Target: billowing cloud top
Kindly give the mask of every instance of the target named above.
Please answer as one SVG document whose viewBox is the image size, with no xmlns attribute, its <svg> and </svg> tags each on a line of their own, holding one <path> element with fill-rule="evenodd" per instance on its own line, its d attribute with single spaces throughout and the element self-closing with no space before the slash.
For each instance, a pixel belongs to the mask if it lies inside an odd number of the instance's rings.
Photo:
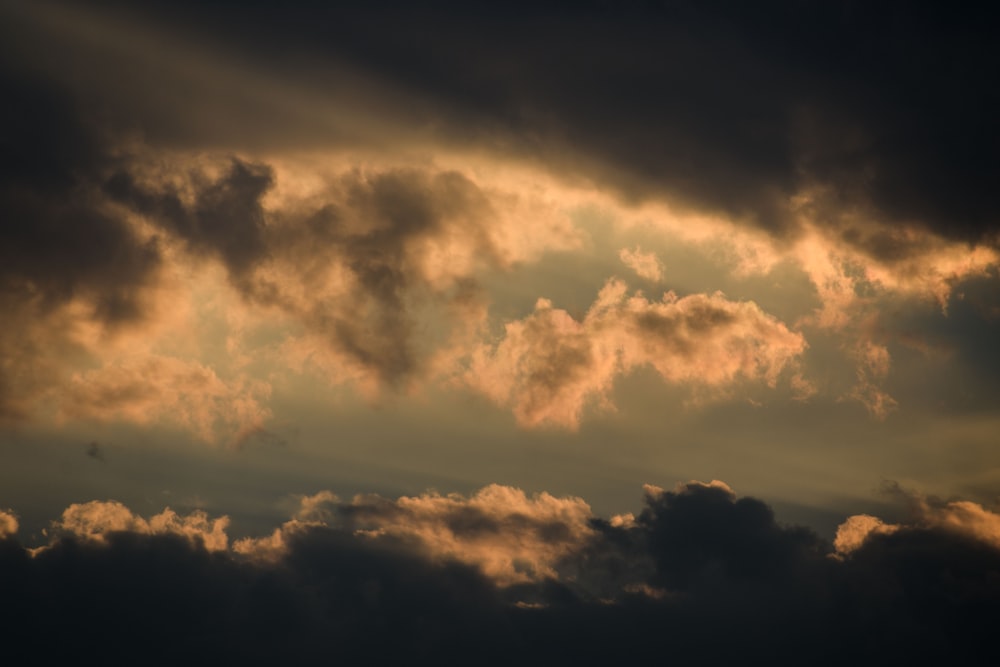
<svg viewBox="0 0 1000 667">
<path fill-rule="evenodd" d="M 233 551 L 226 550 L 225 517 L 211 521 L 201 512 L 184 517 L 167 510 L 146 520 L 115 502 L 92 502 L 67 508 L 49 545 L 28 552 L 11 539 L 0 540 L 0 581 L 10 593 L 4 603 L 19 610 L 7 629 L 29 627 L 34 610 L 46 609 L 48 627 L 68 639 L 85 636 L 97 622 L 128 629 L 118 640 L 122 651 L 138 650 L 142 641 L 162 641 L 178 627 L 213 627 L 211 633 L 181 633 L 159 647 L 164 660 L 185 650 L 213 656 L 234 651 L 254 664 L 279 657 L 309 665 L 328 658 L 329 632 L 336 632 L 338 655 L 380 662 L 401 654 L 431 660 L 504 661 L 517 651 L 528 664 L 543 663 L 556 651 L 588 661 L 609 658 L 626 640 L 635 651 L 665 645 L 677 656 L 791 659 L 807 646 L 830 645 L 818 662 L 833 665 L 862 649 L 867 661 L 924 655 L 978 660 L 992 656 L 988 635 L 974 629 L 994 619 L 1000 593 L 992 577 L 1000 560 L 996 537 L 997 515 L 971 502 L 953 503 L 932 509 L 924 499 L 913 499 L 921 513 L 889 530 L 875 517 L 852 517 L 843 525 L 834 548 L 806 528 L 778 525 L 766 503 L 736 494 L 726 484 L 689 482 L 670 491 L 648 486 L 644 509 L 636 516 L 607 521 L 593 515 L 584 501 L 492 485 L 468 497 L 431 494 L 394 500 L 372 496 L 341 502 L 329 491 L 303 498 L 297 517 L 280 529 L 281 547 L 254 540 L 237 542 Z M 90 589 L 123 592 L 134 588 L 146 612 L 96 601 L 102 614 L 74 615 Z M 770 637 L 779 628 L 805 634 L 776 646 Z M 727 641 L 703 644 L 706 623 Z M 946 643 L 926 645 L 926 627 L 934 627 Z M 58 572 L 77 573 L 66 585 L 53 585 Z M 16 640 L 4 650 L 26 655 L 29 649 Z M 579 630 L 594 631 L 582 643 Z M 259 629 L 246 634 L 245 622 Z"/>
</svg>

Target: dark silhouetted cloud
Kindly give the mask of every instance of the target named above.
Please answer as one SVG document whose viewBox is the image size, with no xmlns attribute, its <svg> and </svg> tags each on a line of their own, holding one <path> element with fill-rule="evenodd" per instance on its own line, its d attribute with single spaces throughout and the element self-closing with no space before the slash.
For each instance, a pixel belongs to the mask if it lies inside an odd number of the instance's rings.
<svg viewBox="0 0 1000 667">
<path fill-rule="evenodd" d="M 240 62 L 254 63 L 327 89 L 338 88 L 338 75 L 322 75 L 333 66 L 347 66 L 412 101 L 411 117 L 397 119 L 451 144 L 493 146 L 514 155 L 542 159 L 566 171 L 612 184 L 628 198 L 662 197 L 751 222 L 784 236 L 797 228 L 788 200 L 805 192 L 821 193 L 828 214 L 846 208 L 904 227 L 916 225 L 947 237 L 972 241 L 995 238 L 998 217 L 991 185 L 997 178 L 998 134 L 993 124 L 1000 100 L 989 82 L 996 78 L 999 62 L 989 40 L 998 25 L 992 11 L 842 2 L 817 7 L 777 1 L 754 9 L 726 1 L 705 3 L 511 3 L 457 7 L 453 3 L 346 5 L 239 3 L 154 3 L 122 14 L 193 31 Z M 885 255 L 885 244 L 876 238 L 855 237 L 875 255 Z"/>
<path fill-rule="evenodd" d="M 224 659 L 250 663 L 321 664 L 335 658 L 353 664 L 381 664 L 406 658 L 440 663 L 551 664 L 552 659 L 602 665 L 616 656 L 665 653 L 685 662 L 713 664 L 728 660 L 789 662 L 878 664 L 930 659 L 989 665 L 998 658 L 990 630 L 1000 614 L 1000 553 L 996 545 L 946 524 L 930 525 L 915 519 L 893 531 L 868 534 L 843 555 L 805 528 L 777 524 L 768 505 L 754 498 L 738 498 L 725 484 L 692 482 L 668 491 L 647 486 L 646 506 L 639 516 L 590 521 L 591 530 L 575 534 L 576 548 L 560 557 L 560 573 L 520 582 L 496 578 L 451 550 L 432 552 L 390 527 L 404 514 L 421 530 L 448 527 L 455 539 L 475 542 L 487 533 L 517 538 L 536 517 L 576 503 L 542 496 L 529 500 L 498 488 L 471 498 L 432 496 L 394 501 L 340 503 L 330 494 L 305 499 L 297 528 L 286 526 L 280 558 L 255 558 L 225 550 L 225 541 L 202 541 L 209 522 L 202 513 L 183 518 L 169 511 L 145 521 L 116 503 L 89 503 L 67 509 L 53 543 L 31 554 L 10 537 L 0 543 L 0 572 L 7 656 L 32 656 L 43 635 L 61 638 L 46 649 L 46 658 L 68 658 L 97 642 L 106 662 L 132 661 L 139 652 L 156 645 L 149 664 L 169 664 L 178 659 Z M 377 526 L 380 518 L 389 520 L 387 530 L 357 530 L 355 520 Z M 514 504 L 526 509 L 527 514 L 509 513 Z M 608 597 L 593 596 L 603 585 Z"/>
</svg>

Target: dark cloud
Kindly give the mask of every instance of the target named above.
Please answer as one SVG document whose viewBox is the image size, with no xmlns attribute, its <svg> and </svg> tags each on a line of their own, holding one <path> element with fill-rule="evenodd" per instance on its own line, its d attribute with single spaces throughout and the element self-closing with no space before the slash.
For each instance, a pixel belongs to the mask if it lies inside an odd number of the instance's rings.
<svg viewBox="0 0 1000 667">
<path fill-rule="evenodd" d="M 120 170 L 105 183 L 104 192 L 184 242 L 191 252 L 222 261 L 232 282 L 250 302 L 284 310 L 326 341 L 332 348 L 389 383 L 407 379 L 418 371 L 423 351 L 417 348 L 413 309 L 423 299 L 449 300 L 467 298 L 475 289 L 471 279 L 447 265 L 429 268 L 426 246 L 445 243 L 460 235 L 461 251 L 490 266 L 503 264 L 490 234 L 496 216 L 486 195 L 476 184 L 458 172 L 410 169 L 390 169 L 369 172 L 349 171 L 334 178 L 313 204 L 294 203 L 266 214 L 261 200 L 275 184 L 272 168 L 233 157 L 221 174 L 213 178 L 196 169 L 187 173 L 185 189 L 170 183 L 143 183 L 127 170 Z M 257 270 L 270 265 L 278 272 L 259 276 Z M 433 284 L 434 272 L 445 275 L 444 285 Z M 343 283 L 330 293 L 330 281 Z M 290 298 L 292 292 L 306 295 L 305 299 Z"/>
<path fill-rule="evenodd" d="M 892 336 L 897 343 L 894 355 L 898 360 L 889 390 L 907 404 L 921 404 L 954 414 L 987 414 L 995 410 L 997 393 L 1000 389 L 1000 350 L 995 343 L 1000 337 L 1000 276 L 995 268 L 982 275 L 970 277 L 953 283 L 953 297 L 948 301 L 946 313 L 928 304 L 896 309 L 895 318 L 886 325 L 887 335 Z"/>
<path fill-rule="evenodd" d="M 933 660 L 964 664 L 994 664 L 998 656 L 991 633 L 1000 613 L 1000 551 L 987 543 L 947 530 L 910 525 L 889 534 L 872 535 L 850 554 L 833 558 L 831 548 L 803 528 L 776 524 L 768 506 L 753 498 L 736 498 L 726 488 L 691 483 L 672 492 L 649 494 L 645 511 L 633 524 L 604 524 L 574 557 L 579 578 L 604 578 L 608 591 L 631 576 L 634 580 L 607 600 L 589 596 L 576 578 L 499 587 L 472 567 L 444 559 L 430 560 L 389 535 L 374 536 L 318 526 L 290 532 L 287 553 L 277 561 L 245 561 L 227 553 L 205 551 L 198 542 L 172 536 L 111 533 L 100 543 L 65 537 L 32 557 L 14 540 L 0 541 L 0 572 L 5 656 L 62 659 L 94 653 L 110 665 L 141 658 L 150 664 L 221 659 L 246 663 L 325 664 L 332 660 L 355 664 L 383 664 L 401 659 L 451 664 L 550 664 L 554 661 L 602 665 L 626 655 L 666 655 L 689 664 L 717 664 L 726 661 L 827 664 L 881 664 Z"/>
<path fill-rule="evenodd" d="M 267 166 L 232 159 L 227 170 L 217 179 L 205 182 L 197 173 L 191 176 L 196 179 L 194 201 L 188 204 L 183 202 L 179 193 L 174 189 L 168 188 L 162 191 L 151 191 L 138 185 L 127 171 L 119 171 L 106 182 L 104 189 L 114 199 L 157 221 L 167 230 L 183 240 L 193 252 L 218 256 L 237 279 L 267 252 L 262 237 L 264 230 L 264 215 L 259 198 L 273 185 L 273 175 Z"/>
<path fill-rule="evenodd" d="M 37 82 L 27 82 L 0 71 L 0 85 L 7 99 L 1 120 L 3 153 L 0 169 L 0 284 L 5 298 L 37 304 L 44 312 L 78 296 L 91 301 L 95 318 L 110 324 L 137 318 L 143 314 L 139 289 L 149 282 L 160 260 L 156 242 L 139 240 L 119 214 L 109 208 L 96 187 L 103 171 L 113 164 L 113 157 L 97 131 L 77 115 L 74 100 L 61 91 Z"/>
<path fill-rule="evenodd" d="M 769 506 L 754 498 L 735 498 L 729 489 L 715 486 L 701 487 L 690 485 L 677 492 L 667 492 L 649 497 L 647 507 L 637 521 L 645 529 L 657 571 L 656 582 L 669 590 L 685 591 L 694 588 L 738 585 L 742 582 L 752 582 L 782 589 L 797 578 L 808 579 L 819 575 L 817 571 L 797 572 L 798 567 L 813 570 L 825 561 L 830 548 L 808 529 L 782 527 L 777 524 Z"/>
<path fill-rule="evenodd" d="M 81 116 L 72 96 L 56 85 L 11 73 L 7 63 L 0 62 L 0 87 L 6 100 L 0 114 L 0 297 L 4 320 L 0 341 L 0 419 L 22 419 L 52 372 L 46 357 L 57 356 L 73 345 L 67 338 L 70 319 L 89 321 L 109 332 L 142 321 L 147 312 L 147 289 L 155 284 L 161 257 L 157 239 L 141 239 L 101 194 L 99 186 L 102 175 L 116 160 L 96 124 Z M 71 303 L 79 307 L 72 319 L 64 311 Z"/>
<path fill-rule="evenodd" d="M 4 654 L 19 661 L 78 659 L 90 655 L 106 664 L 122 664 L 139 659 L 148 664 L 206 663 L 217 660 L 255 665 L 278 659 L 285 664 L 385 664 L 390 661 L 476 656 L 484 644 L 511 658 L 511 650 L 502 641 L 506 624 L 494 589 L 473 569 L 455 564 L 436 566 L 385 545 L 370 544 L 334 531 L 316 531 L 300 536 L 284 563 L 263 568 L 206 552 L 179 538 L 117 533 L 103 546 L 66 539 L 32 558 L 10 541 L 0 543 L 5 641 Z"/>
<path fill-rule="evenodd" d="M 343 63 L 409 98 L 414 111 L 405 121 L 458 145 L 484 145 L 546 162 L 564 172 L 600 178 L 631 198 L 660 196 L 751 221 L 782 234 L 794 226 L 787 204 L 790 195 L 819 189 L 828 208 L 869 211 L 873 218 L 904 225 L 922 224 L 945 236 L 974 241 L 997 232 L 997 207 L 992 185 L 998 178 L 996 118 L 1000 99 L 991 83 L 1000 73 L 992 39 L 998 18 L 990 10 L 944 9 L 895 3 L 833 3 L 820 6 L 778 1 L 750 9 L 739 3 L 506 3 L 492 7 L 394 3 L 319 5 L 315 4 L 223 3 L 206 8 L 202 3 L 158 3 L 148 7 L 149 15 L 180 30 L 193 26 L 207 41 L 318 89 L 337 90 L 338 82 L 314 73 Z"/>
<path fill-rule="evenodd" d="M 412 312 L 422 297 L 439 299 L 464 298 L 463 291 L 475 290 L 470 276 L 452 275 L 443 287 L 432 284 L 424 244 L 440 245 L 451 235 L 460 235 L 472 256 L 489 265 L 501 264 L 488 230 L 497 219 L 486 196 L 475 183 L 459 173 L 402 169 L 370 173 L 351 172 L 341 176 L 328 193 L 329 198 L 320 208 L 306 214 L 305 221 L 286 221 L 286 236 L 274 243 L 290 256 L 308 262 L 316 261 L 315 247 L 323 247 L 322 260 L 335 262 L 348 271 L 354 283 L 340 303 L 316 302 L 300 315 L 309 325 L 329 336 L 339 348 L 385 381 L 394 382 L 407 379 L 419 371 L 423 356 L 414 339 L 417 326 Z M 445 276 L 453 270 L 445 265 Z M 302 273 L 297 278 L 309 280 Z"/>
</svg>

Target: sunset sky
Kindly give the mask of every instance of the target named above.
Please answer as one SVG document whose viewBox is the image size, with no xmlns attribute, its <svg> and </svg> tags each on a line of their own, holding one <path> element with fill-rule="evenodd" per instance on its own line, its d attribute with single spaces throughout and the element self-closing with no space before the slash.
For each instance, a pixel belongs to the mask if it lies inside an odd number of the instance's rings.
<svg viewBox="0 0 1000 667">
<path fill-rule="evenodd" d="M 880 658 L 916 650 L 908 638 L 931 635 L 930 653 L 988 662 L 980 631 L 1000 618 L 1000 72 L 992 14 L 912 3 L 797 2 L 367 3 L 174 2 L 0 3 L 0 581 L 0 591 L 23 604 L 6 627 L 41 633 L 51 605 L 71 636 L 87 642 L 100 621 L 72 622 L 82 599 L 129 594 L 129 576 L 166 609 L 188 609 L 186 648 L 253 661 L 280 644 L 290 662 L 317 662 L 319 628 L 339 627 L 348 664 L 417 654 L 442 663 L 494 643 L 556 665 L 555 639 L 600 630 L 609 640 L 583 656 L 612 658 L 612 639 L 639 647 L 664 623 L 678 634 L 658 639 L 677 656 L 692 655 L 708 625 L 739 627 L 730 650 L 771 650 L 757 630 L 801 617 L 818 620 L 774 659 L 844 636 L 830 663 L 861 647 Z M 198 589 L 219 616 L 237 608 L 266 610 L 209 638 L 196 604 L 152 582 L 157 553 L 176 565 L 177 590 Z M 317 571 L 343 588 L 325 615 L 303 597 Z M 896 617 L 892 641 L 866 634 L 863 609 Z M 304 622 L 245 643 L 242 635 L 286 611 Z M 281 571 L 266 601 L 245 581 Z M 749 628 L 738 617 L 749 608 L 776 610 Z M 113 618 L 139 598 L 101 608 Z M 392 649 L 359 650 L 359 636 Z M 156 632 L 134 619 L 136 637 Z"/>
</svg>

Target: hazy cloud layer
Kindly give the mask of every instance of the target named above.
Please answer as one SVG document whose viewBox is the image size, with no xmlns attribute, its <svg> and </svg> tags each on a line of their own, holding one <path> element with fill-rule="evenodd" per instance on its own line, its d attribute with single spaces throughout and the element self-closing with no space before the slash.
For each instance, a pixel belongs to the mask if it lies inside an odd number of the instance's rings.
<svg viewBox="0 0 1000 667">
<path fill-rule="evenodd" d="M 212 369 L 197 363 L 169 357 L 147 356 L 136 360 L 123 360 L 102 368 L 73 375 L 59 403 L 59 417 L 107 422 L 116 420 L 145 425 L 164 422 L 187 429 L 204 441 L 212 442 L 222 439 L 236 444 L 262 429 L 271 412 L 260 403 L 269 396 L 270 388 L 265 382 L 242 379 L 227 384 Z"/>
<path fill-rule="evenodd" d="M 805 528 L 777 524 L 769 507 L 755 498 L 739 497 L 724 484 L 690 482 L 670 491 L 648 486 L 644 509 L 636 516 L 605 520 L 589 515 L 581 501 L 490 487 L 471 497 L 429 495 L 392 501 L 339 503 L 330 493 L 304 499 L 299 528 L 289 532 L 278 558 L 250 558 L 224 551 L 225 518 L 212 521 L 199 512 L 183 518 L 168 510 L 145 521 L 117 503 L 89 503 L 68 508 L 50 545 L 31 554 L 10 538 L 0 542 L 0 585 L 5 592 L 4 625 L 17 638 L 4 649 L 12 656 L 31 655 L 33 638 L 52 632 L 66 640 L 48 649 L 56 655 L 109 624 L 122 633 L 105 651 L 114 663 L 151 642 L 159 647 L 152 663 L 165 665 L 181 655 L 237 658 L 255 665 L 279 658 L 301 665 L 328 661 L 331 645 L 345 661 L 379 664 L 403 656 L 438 662 L 508 663 L 515 653 L 524 664 L 549 664 L 556 656 L 592 665 L 629 651 L 668 650 L 674 657 L 713 662 L 729 659 L 789 661 L 806 654 L 817 664 L 839 664 L 848 659 L 868 664 L 920 657 L 987 665 L 998 656 L 987 631 L 1000 613 L 1000 554 L 994 541 L 937 524 L 909 523 L 874 532 L 834 557 L 834 548 Z M 456 539 L 475 546 L 482 530 L 496 529 L 493 549 L 519 554 L 525 527 L 538 517 L 572 524 L 586 515 L 589 529 L 568 539 L 553 574 L 519 581 L 483 576 L 496 561 L 467 558 L 452 549 Z M 448 548 L 433 550 L 424 531 L 449 526 Z M 359 530 L 344 519 L 380 522 L 386 531 Z M 396 532 L 403 513 L 417 521 L 413 532 Z"/>
<path fill-rule="evenodd" d="M 151 3 L 125 13 L 122 3 L 107 2 L 107 13 L 45 8 L 25 18 L 53 30 L 87 17 L 115 47 L 169 74 L 156 79 L 175 95 L 164 95 L 123 68 L 123 81 L 109 77 L 99 85 L 105 97 L 145 116 L 160 140 L 205 142 L 206 118 L 237 117 L 240 122 L 214 124 L 215 136 L 250 144 L 261 134 L 301 142 L 304 123 L 320 141 L 343 142 L 344 123 L 368 113 L 372 118 L 408 128 L 400 134 L 412 142 L 491 146 L 518 158 L 542 156 L 560 171 L 606 182 L 628 198 L 664 197 L 749 222 L 783 236 L 797 233 L 789 201 L 801 193 L 821 191 L 832 207 L 870 211 L 872 218 L 969 241 L 994 238 L 997 222 L 994 198 L 997 94 L 986 84 L 997 73 L 997 58 L 989 46 L 996 19 L 990 12 L 841 4 L 813 8 L 780 1 L 752 12 L 738 3 L 660 5 L 584 3 L 571 9 L 551 3 L 456 8 L 445 2 L 415 9 L 403 3 L 380 7 L 303 5 L 275 7 L 259 4 L 238 9 L 225 2 L 207 9 L 200 3 Z M 199 72 L 180 55 L 154 57 L 145 42 L 122 39 L 122 32 L 171 25 L 151 33 L 168 42 L 189 29 L 183 47 L 209 55 Z M 359 100 L 326 105 L 341 122 L 324 124 L 304 111 L 297 90 L 334 90 L 353 83 Z M 238 103 L 248 96 L 245 71 L 264 71 L 255 88 L 270 80 L 289 102 L 248 111 Z M 195 109 L 172 121 L 150 102 L 186 99 L 194 97 Z M 94 33 L 78 30 L 71 35 L 84 55 L 98 61 Z M 409 101 L 410 113 L 399 112 L 399 101 Z M 204 79 L 221 84 L 213 92 Z M 129 88 L 131 100 L 116 85 Z"/>
<path fill-rule="evenodd" d="M 786 262 L 805 272 L 819 305 L 791 323 L 796 331 L 834 331 L 856 368 L 856 384 L 838 392 L 883 419 L 899 405 L 869 353 L 894 347 L 891 317 L 896 303 L 934 299 L 944 312 L 963 280 L 996 277 L 997 217 L 992 196 L 996 95 L 977 83 L 992 79 L 997 59 L 979 45 L 991 33 L 985 17 L 887 8 L 801 8 L 777 4 L 754 13 L 737 6 L 509 6 L 492 8 L 394 7 L 389 13 L 356 6 L 239 7 L 223 4 L 147 3 L 140 7 L 104 2 L 6 4 L 0 85 L 5 92 L 0 198 L 0 304 L 12 325 L 0 332 L 0 419 L 16 423 L 46 412 L 108 418 L 82 406 L 77 392 L 60 408 L 67 385 L 96 365 L 109 377 L 122 365 L 119 350 L 108 348 L 193 296 L 170 281 L 196 266 L 219 265 L 246 309 L 285 328 L 279 354 L 285 366 L 353 384 L 372 397 L 387 387 L 410 390 L 428 378 L 449 376 L 493 322 L 481 276 L 541 260 L 548 251 L 584 251 L 590 239 L 570 222 L 571 212 L 597 205 L 624 230 L 637 218 L 670 240 L 690 240 L 742 278 L 766 276 Z M 616 363 L 589 331 L 550 350 L 521 354 L 512 338 L 495 350 L 521 369 L 490 369 L 485 352 L 474 363 L 489 376 L 471 383 L 516 410 L 519 422 L 575 425 L 586 402 L 605 404 Z M 242 370 L 197 350 L 178 360 L 221 377 L 236 402 L 261 400 L 243 390 Z M 268 413 L 233 420 L 241 406 L 220 405 L 216 415 L 180 420 L 204 440 L 206 420 L 224 423 L 239 436 Z M 618 257 L 645 280 L 663 281 L 663 268 L 654 251 L 630 244 Z M 702 383 L 717 389 L 735 376 L 770 380 L 777 359 L 759 360 Z M 556 308 L 521 321 L 558 328 Z M 647 363 L 637 352 L 623 360 L 622 372 Z M 797 379 L 800 396 L 822 386 Z M 128 405 L 114 411 L 117 420 L 136 413 Z"/>
</svg>

